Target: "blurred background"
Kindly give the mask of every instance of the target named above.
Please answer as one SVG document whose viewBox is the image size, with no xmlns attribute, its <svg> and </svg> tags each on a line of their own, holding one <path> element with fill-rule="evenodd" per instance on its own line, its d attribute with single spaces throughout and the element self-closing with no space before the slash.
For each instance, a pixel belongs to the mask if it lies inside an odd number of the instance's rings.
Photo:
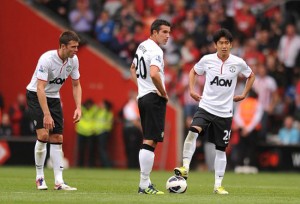
<svg viewBox="0 0 300 204">
<path fill-rule="evenodd" d="M 244 101 L 235 105 L 236 115 L 233 121 L 230 145 L 227 149 L 228 161 L 228 168 L 238 173 L 256 173 L 260 171 L 300 171 L 300 41 L 300 1 L 276 0 L 99 0 L 3 0 L 0 16 L 1 33 L 0 63 L 0 165 L 34 165 L 33 151 L 36 138 L 28 116 L 25 93 L 38 59 L 45 51 L 58 48 L 58 37 L 62 31 L 70 29 L 75 31 L 80 35 L 81 43 L 78 54 L 83 92 L 83 118 L 77 126 L 71 123 L 75 106 L 72 95 L 70 78 L 62 89 L 61 94 L 65 120 L 64 143 L 65 162 L 71 167 L 120 168 L 138 168 L 138 153 L 142 138 L 138 112 L 136 108 L 136 87 L 130 77 L 129 68 L 132 62 L 138 44 L 149 37 L 151 23 L 158 17 L 172 22 L 171 37 L 164 47 L 166 86 L 170 100 L 168 104 L 164 143 L 160 144 L 156 152 L 155 169 L 170 170 L 180 164 L 183 141 L 192 118 L 198 105 L 188 94 L 188 73 L 193 66 L 203 55 L 215 52 L 212 37 L 216 30 L 223 27 L 229 29 L 234 37 L 232 53 L 244 59 L 257 76 L 253 88 L 253 94 Z M 203 171 L 213 171 L 211 154 L 214 148 L 204 137 L 199 139 L 192 164 L 193 169 Z M 204 77 L 199 77 L 196 87 L 200 94 L 205 81 Z M 238 82 L 235 94 L 240 93 L 245 84 Z M 252 100 L 256 100 L 261 109 L 253 106 Z"/>
</svg>

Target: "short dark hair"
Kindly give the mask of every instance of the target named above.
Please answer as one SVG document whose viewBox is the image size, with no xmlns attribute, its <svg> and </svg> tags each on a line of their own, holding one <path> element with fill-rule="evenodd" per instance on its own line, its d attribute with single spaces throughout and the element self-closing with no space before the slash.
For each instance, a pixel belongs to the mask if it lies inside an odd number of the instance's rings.
<svg viewBox="0 0 300 204">
<path fill-rule="evenodd" d="M 59 40 L 59 45 L 63 45 L 62 44 L 66 45 L 71 41 L 81 42 L 80 41 L 80 39 L 78 35 L 73 31 L 71 31 L 69 30 L 64 32 L 60 35 Z"/>
<path fill-rule="evenodd" d="M 233 41 L 233 37 L 231 33 L 228 29 L 224 28 L 222 28 L 216 32 L 213 37 L 213 38 L 214 43 L 217 43 L 220 39 L 220 38 L 224 37 L 231 42 Z"/>
<path fill-rule="evenodd" d="M 157 19 L 152 23 L 151 28 L 151 34 L 153 34 L 153 31 L 156 30 L 158 32 L 160 30 L 160 26 L 163 25 L 171 27 L 171 25 L 168 21 L 161 19 Z"/>
</svg>

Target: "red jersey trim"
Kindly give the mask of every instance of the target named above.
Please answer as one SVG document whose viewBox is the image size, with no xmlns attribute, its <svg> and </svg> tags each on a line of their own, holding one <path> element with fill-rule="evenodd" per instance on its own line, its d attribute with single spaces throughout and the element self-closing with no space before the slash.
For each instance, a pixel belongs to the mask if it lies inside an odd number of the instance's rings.
<svg viewBox="0 0 300 204">
<path fill-rule="evenodd" d="M 45 80 L 37 78 L 37 79 L 41 81 L 47 82 L 49 81 Z"/>
</svg>

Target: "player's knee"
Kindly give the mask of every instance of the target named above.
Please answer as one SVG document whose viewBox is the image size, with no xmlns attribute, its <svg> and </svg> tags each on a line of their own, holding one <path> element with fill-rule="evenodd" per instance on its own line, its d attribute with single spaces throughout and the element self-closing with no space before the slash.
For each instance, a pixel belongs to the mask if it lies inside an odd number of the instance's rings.
<svg viewBox="0 0 300 204">
<path fill-rule="evenodd" d="M 189 129 L 189 133 L 188 133 L 186 138 L 185 141 L 186 142 L 191 143 L 197 139 L 199 132 L 199 130 L 198 129 L 194 127 L 190 127 Z"/>
<path fill-rule="evenodd" d="M 43 133 L 37 135 L 37 140 L 44 143 L 47 143 L 49 139 L 48 133 L 47 132 L 43 132 Z"/>
<path fill-rule="evenodd" d="M 49 140 L 51 144 L 62 144 L 63 142 L 63 136 L 60 134 L 52 134 L 51 136 L 50 134 Z"/>
<path fill-rule="evenodd" d="M 226 148 L 226 147 L 217 146 L 217 144 L 215 148 L 215 149 L 221 151 L 225 152 Z"/>
<path fill-rule="evenodd" d="M 200 133 L 200 130 L 201 130 L 200 127 L 195 127 L 193 126 L 189 128 L 189 131 L 199 134 Z M 198 129 L 199 128 L 199 129 Z"/>
<path fill-rule="evenodd" d="M 156 148 L 148 144 L 143 143 L 145 144 L 142 145 L 142 149 L 149 150 L 149 151 L 154 152 L 155 149 Z"/>
</svg>

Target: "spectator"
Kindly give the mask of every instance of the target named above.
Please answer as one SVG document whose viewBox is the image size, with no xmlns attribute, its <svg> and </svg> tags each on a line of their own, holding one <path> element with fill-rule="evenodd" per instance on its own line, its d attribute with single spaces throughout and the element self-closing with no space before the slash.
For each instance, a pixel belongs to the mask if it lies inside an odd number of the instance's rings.
<svg viewBox="0 0 300 204">
<path fill-rule="evenodd" d="M 269 76 L 266 69 L 263 64 L 258 64 L 257 67 L 256 74 L 256 78 L 254 82 L 253 87 L 255 91 L 258 95 L 258 99 L 262 106 L 263 106 L 264 112 L 261 123 L 262 128 L 259 132 L 260 137 L 257 139 L 262 141 L 266 141 L 267 134 L 270 129 L 271 118 L 275 107 L 278 101 L 277 85 L 276 82 L 273 77 Z"/>
<path fill-rule="evenodd" d="M 300 133 L 296 123 L 293 117 L 291 116 L 287 116 L 284 121 L 284 124 L 282 128 L 280 128 L 278 136 L 281 143 L 281 144 L 285 145 L 298 144 L 300 143 Z"/>
<path fill-rule="evenodd" d="M 104 100 L 99 104 L 95 117 L 95 133 L 98 140 L 98 154 L 100 158 L 102 167 L 112 167 L 112 163 L 108 155 L 109 155 L 108 152 L 107 148 L 108 144 L 108 140 L 111 134 L 112 129 L 114 120 L 112 109 L 112 103 L 106 100 Z"/>
<path fill-rule="evenodd" d="M 238 156 L 237 165 L 235 169 L 235 173 L 257 173 L 258 169 L 257 168 L 256 147 L 258 142 L 257 138 L 258 132 L 261 127 L 260 123 L 263 115 L 263 109 L 262 104 L 260 104 L 258 100 L 258 96 L 255 91 L 251 90 L 247 98 L 240 102 L 236 109 L 234 117 L 235 124 L 239 130 L 239 135 L 238 152 Z"/>
<path fill-rule="evenodd" d="M 67 21 L 68 20 L 69 8 L 70 0 L 50 0 L 49 2 L 48 0 L 47 6 L 53 11 L 65 20 Z"/>
<path fill-rule="evenodd" d="M 76 124 L 76 132 L 78 136 L 78 166 L 82 167 L 87 165 L 90 166 L 95 166 L 96 144 L 97 144 L 96 139 L 94 135 L 94 126 L 93 128 L 95 121 L 96 107 L 92 99 L 87 99 L 83 104 L 81 108 L 82 112 L 82 116 L 80 122 Z"/>
<path fill-rule="evenodd" d="M 300 122 L 300 79 L 299 77 L 296 84 L 295 97 L 295 102 L 296 110 L 294 115 L 296 120 L 299 122 Z"/>
<path fill-rule="evenodd" d="M 137 98 L 137 93 L 132 91 L 131 93 L 130 91 L 129 99 L 125 105 L 122 110 L 124 122 L 123 127 L 123 135 L 127 160 L 127 167 L 130 168 L 139 168 L 139 159 L 138 157 L 139 153 L 142 143 L 143 139 L 141 123 L 140 122 L 140 118 L 137 101 L 136 96 Z"/>
<path fill-rule="evenodd" d="M 9 110 L 9 116 L 11 120 L 11 124 L 13 132 L 11 133 L 15 136 L 20 136 L 21 134 L 21 122 L 27 105 L 26 104 L 26 98 L 24 94 L 23 93 L 19 93 L 17 97 L 17 101 L 11 105 L 10 109 Z"/>
<path fill-rule="evenodd" d="M 98 41 L 107 48 L 109 49 L 114 38 L 114 28 L 115 24 L 113 20 L 111 20 L 108 12 L 104 10 L 104 11 L 101 12 L 96 22 L 95 29 L 95 34 Z"/>
<path fill-rule="evenodd" d="M 168 2 L 164 5 L 164 6 L 162 11 L 160 15 L 159 14 L 158 18 L 166 20 L 170 22 L 171 22 L 174 16 L 174 7 L 172 3 Z M 148 28 L 150 29 L 149 26 Z"/>
<path fill-rule="evenodd" d="M 93 25 L 95 18 L 93 11 L 89 8 L 89 0 L 77 0 L 76 5 L 76 7 L 72 10 L 70 12 L 68 17 L 71 24 L 72 29 L 78 33 L 80 35 L 85 34 L 91 36 L 92 34 L 93 29 Z"/>
<path fill-rule="evenodd" d="M 242 5 L 241 9 L 237 10 L 235 17 L 235 21 L 237 28 L 237 29 L 240 33 L 242 38 L 248 38 L 253 36 L 255 30 L 256 20 L 254 15 L 252 14 L 250 4 L 246 3 L 248 2 L 243 2 Z"/>
<path fill-rule="evenodd" d="M 123 6 L 121 5 L 126 3 L 125 2 L 127 3 L 127 0 L 106 0 L 103 6 L 104 7 L 104 11 L 105 9 L 108 13 L 108 15 L 113 16 L 117 11 L 119 9 Z"/>
<path fill-rule="evenodd" d="M 285 33 L 281 38 L 279 43 L 278 52 L 278 57 L 280 62 L 284 65 L 286 74 L 285 73 L 286 77 L 287 86 L 291 85 L 291 83 L 293 80 L 294 75 L 298 72 L 300 72 L 296 70 L 296 59 L 299 53 L 300 49 L 300 36 L 297 34 L 295 25 L 291 24 L 288 24 L 285 29 Z"/>
<path fill-rule="evenodd" d="M 258 50 L 257 40 L 253 38 L 249 38 L 246 42 L 244 55 L 243 57 L 247 63 L 247 64 L 251 65 L 256 64 L 264 64 L 265 62 L 265 57 L 263 53 Z"/>
<path fill-rule="evenodd" d="M 187 10 L 186 12 L 186 16 L 182 23 L 183 24 L 183 28 L 186 30 L 186 34 L 189 35 L 191 35 L 195 33 L 197 25 L 195 14 L 194 10 L 190 9 L 192 10 Z"/>
<path fill-rule="evenodd" d="M 0 137 L 3 136 L 11 136 L 12 134 L 12 128 L 10 122 L 9 114 L 5 113 L 3 113 L 0 124 Z"/>
<path fill-rule="evenodd" d="M 136 45 L 135 46 L 135 47 L 143 41 L 147 39 L 148 37 L 144 31 L 144 24 L 142 22 L 138 21 L 135 24 L 134 29 L 133 40 Z"/>
</svg>

